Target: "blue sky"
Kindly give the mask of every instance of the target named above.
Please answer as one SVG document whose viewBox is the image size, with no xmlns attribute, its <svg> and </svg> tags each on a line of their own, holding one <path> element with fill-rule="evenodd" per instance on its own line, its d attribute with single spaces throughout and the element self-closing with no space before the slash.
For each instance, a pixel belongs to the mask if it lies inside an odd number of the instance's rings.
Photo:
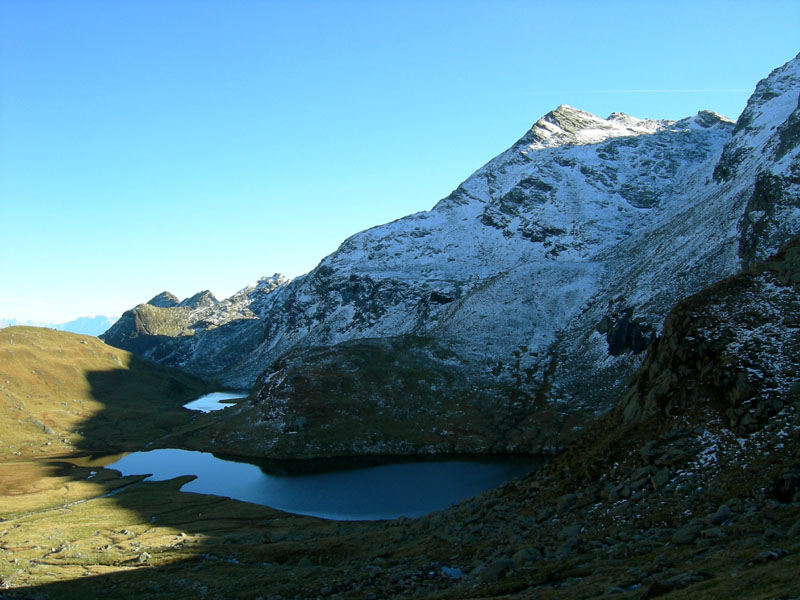
<svg viewBox="0 0 800 600">
<path fill-rule="evenodd" d="M 618 110 L 640 117 L 678 119 L 708 108 L 736 119 L 757 81 L 800 52 L 800 2 L 672 2 L 356 1 L 160 1 L 0 0 L 0 244 L 3 272 L 0 282 L 0 317 L 56 322 L 93 314 L 114 315 L 167 289 L 182 298 L 205 288 L 224 298 L 264 275 L 281 272 L 293 277 L 308 271 L 352 233 L 432 206 L 484 163 L 514 142 L 543 114 L 563 103 L 604 116 Z"/>
</svg>

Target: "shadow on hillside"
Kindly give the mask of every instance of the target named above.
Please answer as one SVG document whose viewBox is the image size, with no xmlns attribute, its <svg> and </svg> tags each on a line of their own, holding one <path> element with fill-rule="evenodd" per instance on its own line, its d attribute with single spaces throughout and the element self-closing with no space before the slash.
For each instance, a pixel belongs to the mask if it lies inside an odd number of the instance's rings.
<svg viewBox="0 0 800 600">
<path fill-rule="evenodd" d="M 157 482 L 144 481 L 142 476 L 121 477 L 114 471 L 99 467 L 125 451 L 143 450 L 148 443 L 190 426 L 198 414 L 181 406 L 209 390 L 207 385 L 177 372 L 133 360 L 131 368 L 88 373 L 92 397 L 104 407 L 77 427 L 84 437 L 76 447 L 84 454 L 80 460 L 50 460 L 48 477 L 60 477 L 69 492 L 39 511 L 36 523 L 20 520 L 19 539 L 11 543 L 0 537 L 0 548 L 39 548 L 27 553 L 27 574 L 14 580 L 0 580 L 0 598 L 85 598 L 89 597 L 202 598 L 315 597 L 333 581 L 350 583 L 355 579 L 372 576 L 362 566 L 383 556 L 420 557 L 426 551 L 398 549 L 406 542 L 415 548 L 427 542 L 409 538 L 403 522 L 343 522 L 292 515 L 262 506 L 219 497 L 178 491 L 192 476 Z M 281 464 L 258 464 L 265 470 L 275 472 Z M 26 586 L 22 581 L 49 581 L 43 584 Z"/>
<path fill-rule="evenodd" d="M 222 498 L 178 491 L 192 476 L 157 482 L 143 481 L 143 476 L 119 477 L 118 473 L 100 466 L 117 458 L 111 454 L 144 449 L 147 444 L 191 423 L 197 413 L 181 406 L 209 390 L 209 385 L 176 372 L 133 360 L 129 368 L 88 373 L 92 398 L 104 407 L 78 425 L 83 439 L 75 446 L 82 456 L 37 461 L 39 480 L 28 487 L 41 495 L 38 508 L 24 516 L 12 517 L 15 537 L 0 537 L 0 548 L 28 558 L 26 575 L 0 578 L 0 598 L 72 598 L 105 597 L 169 598 L 258 597 L 249 593 L 273 585 L 294 586 L 286 570 L 305 558 L 318 562 L 331 551 L 312 547 L 318 538 L 336 536 L 343 524 L 287 514 L 265 507 Z M 25 587 L 24 581 L 54 581 L 47 584 Z M 242 571 L 254 571 L 244 578 L 251 583 L 242 583 Z"/>
<path fill-rule="evenodd" d="M 106 371 L 94 371 L 87 374 L 92 398 L 103 405 L 104 409 L 81 424 L 83 439 L 78 445 L 79 450 L 91 453 L 132 451 L 142 449 L 146 444 L 169 434 L 177 428 L 186 425 L 191 419 L 192 412 L 182 408 L 183 404 L 212 389 L 209 384 L 172 370 L 154 366 L 134 359 L 127 369 L 117 369 Z"/>
</svg>

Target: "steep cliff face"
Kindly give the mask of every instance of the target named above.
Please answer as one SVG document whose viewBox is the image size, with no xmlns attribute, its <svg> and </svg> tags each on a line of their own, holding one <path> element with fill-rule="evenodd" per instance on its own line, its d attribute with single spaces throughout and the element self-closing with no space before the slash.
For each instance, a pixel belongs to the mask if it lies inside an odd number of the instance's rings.
<svg viewBox="0 0 800 600">
<path fill-rule="evenodd" d="M 677 122 L 642 120 L 618 113 L 604 119 L 563 105 L 541 119 L 516 144 L 481 168 L 434 208 L 354 235 L 309 274 L 268 290 L 254 318 L 225 321 L 229 313 L 211 306 L 203 319 L 222 319 L 224 327 L 186 325 L 170 340 L 140 332 L 148 357 L 238 386 L 255 386 L 250 402 L 224 414 L 215 441 L 222 450 L 283 455 L 399 451 L 536 451 L 560 445 L 571 437 L 588 415 L 606 410 L 623 389 L 672 304 L 770 253 L 800 228 L 798 139 L 800 58 L 795 58 L 760 83 L 737 125 L 708 111 Z M 426 429 L 404 447 L 376 415 L 382 410 L 394 420 L 426 414 Z M 324 406 L 337 413 L 335 424 L 314 420 Z M 461 413 L 461 436 L 453 436 L 451 423 Z M 144 327 L 127 322 L 121 331 L 143 331 Z M 454 438 L 476 442 L 454 446 Z M 347 438 L 324 434 L 335 429 Z"/>
<path fill-rule="evenodd" d="M 715 180 L 725 182 L 744 179 L 752 184 L 743 193 L 746 198 L 744 213 L 738 224 L 740 257 L 747 264 L 756 260 L 762 260 L 777 251 L 787 238 L 797 232 L 800 221 L 799 197 L 800 193 L 800 163 L 797 158 L 800 145 L 800 99 L 798 95 L 798 81 L 800 77 L 800 67 L 796 59 L 777 69 L 759 83 L 737 123 L 733 139 L 726 145 L 724 153 L 714 171 Z"/>
</svg>

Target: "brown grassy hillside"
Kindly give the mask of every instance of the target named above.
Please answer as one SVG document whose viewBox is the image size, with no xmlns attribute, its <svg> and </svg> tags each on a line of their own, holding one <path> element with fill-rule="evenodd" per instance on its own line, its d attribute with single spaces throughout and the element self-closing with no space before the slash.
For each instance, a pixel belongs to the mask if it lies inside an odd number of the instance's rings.
<svg viewBox="0 0 800 600">
<path fill-rule="evenodd" d="M 85 450 L 134 449 L 168 431 L 171 427 L 188 421 L 190 413 L 180 408 L 183 403 L 208 390 L 208 384 L 179 372 L 145 363 L 127 352 L 108 346 L 97 338 L 41 328 L 27 327 L 11 327 L 0 330 L 0 457 Z"/>
</svg>

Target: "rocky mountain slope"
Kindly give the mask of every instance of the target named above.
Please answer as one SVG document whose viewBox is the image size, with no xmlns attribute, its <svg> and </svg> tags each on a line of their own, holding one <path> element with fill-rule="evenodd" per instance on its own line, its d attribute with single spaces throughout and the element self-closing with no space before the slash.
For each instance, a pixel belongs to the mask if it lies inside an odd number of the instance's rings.
<svg viewBox="0 0 800 600">
<path fill-rule="evenodd" d="M 799 56 L 760 81 L 737 124 L 707 111 L 677 122 L 643 120 L 615 113 L 606 120 L 563 105 L 541 119 L 511 148 L 488 163 L 432 209 L 354 235 L 310 273 L 289 283 L 274 279 L 221 303 L 200 307 L 139 305 L 106 333 L 104 339 L 153 360 L 237 386 L 255 386 L 249 402 L 225 413 L 210 439 L 221 450 L 282 456 L 375 452 L 539 451 L 564 444 L 591 415 L 607 410 L 639 363 L 647 346 L 660 331 L 663 318 L 675 302 L 777 250 L 800 226 L 800 167 L 798 145 L 800 62 Z"/>
<path fill-rule="evenodd" d="M 264 277 L 225 300 L 219 302 L 207 289 L 181 301 L 172 294 L 166 291 L 124 313 L 119 320 L 99 337 L 111 345 L 128 350 L 150 361 L 180 368 L 207 378 L 213 378 L 232 361 L 239 360 L 243 354 L 255 347 L 264 326 L 262 321 L 272 308 L 276 296 L 269 293 L 287 282 L 286 278 L 278 274 L 269 277 Z"/>
<path fill-rule="evenodd" d="M 795 238 L 780 252 L 679 302 L 667 315 L 660 334 L 614 409 L 585 426 L 581 436 L 532 474 L 423 518 L 366 523 L 335 522 L 284 515 L 263 507 L 174 490 L 187 478 L 127 486 L 106 470 L 91 474 L 106 493 L 75 502 L 78 486 L 68 488 L 70 505 L 8 511 L 0 549 L 0 576 L 9 598 L 135 597 L 140 598 L 439 598 L 571 599 L 609 597 L 631 600 L 730 598 L 748 600 L 800 598 L 800 292 L 800 238 Z M 59 484 L 68 476 L 85 484 L 88 468 L 59 471 Z M 32 493 L 5 504 L 30 506 Z"/>
</svg>

